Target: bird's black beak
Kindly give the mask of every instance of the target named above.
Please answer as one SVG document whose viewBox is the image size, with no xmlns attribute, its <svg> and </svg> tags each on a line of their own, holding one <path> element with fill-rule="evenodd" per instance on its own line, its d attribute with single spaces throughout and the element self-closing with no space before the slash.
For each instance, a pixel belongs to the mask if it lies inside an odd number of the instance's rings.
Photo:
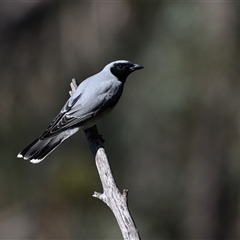
<svg viewBox="0 0 240 240">
<path fill-rule="evenodd" d="M 130 69 L 131 71 L 140 70 L 138 69 L 143 69 L 144 67 L 138 64 L 134 64 Z"/>
</svg>

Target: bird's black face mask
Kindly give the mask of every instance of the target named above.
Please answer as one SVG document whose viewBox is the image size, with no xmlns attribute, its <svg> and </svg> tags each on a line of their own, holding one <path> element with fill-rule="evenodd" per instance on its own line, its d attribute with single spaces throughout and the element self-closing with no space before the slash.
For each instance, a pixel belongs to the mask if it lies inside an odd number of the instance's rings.
<svg viewBox="0 0 240 240">
<path fill-rule="evenodd" d="M 142 69 L 143 67 L 137 64 L 134 64 L 130 62 L 117 62 L 119 63 L 115 63 L 111 69 L 110 68 L 112 74 L 118 78 L 118 80 L 124 83 L 125 83 L 126 79 L 130 73 L 134 72 L 135 70 Z"/>
</svg>

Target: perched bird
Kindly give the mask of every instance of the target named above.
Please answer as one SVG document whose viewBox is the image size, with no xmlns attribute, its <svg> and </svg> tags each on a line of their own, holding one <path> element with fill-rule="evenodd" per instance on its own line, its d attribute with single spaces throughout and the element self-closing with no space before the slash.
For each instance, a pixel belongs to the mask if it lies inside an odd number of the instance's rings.
<svg viewBox="0 0 240 240">
<path fill-rule="evenodd" d="M 43 133 L 43 134 L 29 145 L 17 155 L 18 158 L 22 158 L 33 163 L 38 163 L 41 161 L 64 141 L 80 129 L 84 130 L 93 126 L 114 108 L 120 98 L 123 91 L 124 84 L 129 74 L 130 74 L 136 70 L 144 68 L 142 66 L 125 60 L 121 60 L 112 62 L 105 66 L 102 71 L 88 78 L 82 82 L 72 94 L 62 109 L 49 126 Z"/>
</svg>

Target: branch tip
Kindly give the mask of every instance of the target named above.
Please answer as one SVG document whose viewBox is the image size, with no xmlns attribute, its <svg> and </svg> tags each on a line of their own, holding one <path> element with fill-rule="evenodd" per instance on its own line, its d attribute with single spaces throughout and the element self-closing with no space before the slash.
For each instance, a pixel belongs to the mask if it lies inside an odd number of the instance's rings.
<svg viewBox="0 0 240 240">
<path fill-rule="evenodd" d="M 98 192 L 97 193 L 96 190 L 92 196 L 96 198 L 100 199 L 102 194 Z"/>
<path fill-rule="evenodd" d="M 128 189 L 124 189 L 122 194 L 124 198 L 126 198 L 127 200 L 128 194 L 129 189 L 128 191 Z"/>
<path fill-rule="evenodd" d="M 71 90 L 72 91 L 69 91 L 70 96 L 72 96 L 72 95 L 76 90 L 78 86 L 78 84 L 75 78 L 73 78 L 70 84 Z"/>
</svg>

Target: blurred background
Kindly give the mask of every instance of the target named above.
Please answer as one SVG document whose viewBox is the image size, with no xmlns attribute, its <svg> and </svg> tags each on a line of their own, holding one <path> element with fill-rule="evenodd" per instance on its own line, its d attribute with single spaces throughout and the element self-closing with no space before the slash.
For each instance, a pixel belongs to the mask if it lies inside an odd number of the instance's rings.
<svg viewBox="0 0 240 240">
<path fill-rule="evenodd" d="M 240 239 L 240 74 L 239 70 L 240 56 L 240 5 L 235 1 L 218 2 L 130 1 L 76 1 L 53 3 L 45 1 L 26 2 L 0 2 L 0 172 L 0 239 L 121 239 L 121 233 L 112 213 L 104 203 L 92 197 L 93 192 L 102 190 L 95 163 L 84 134 L 80 131 L 64 143 L 41 163 L 36 165 L 16 158 L 17 153 L 41 134 L 60 110 L 67 99 L 71 79 L 76 78 L 79 82 L 101 70 L 110 61 L 125 59 L 144 65 L 144 69 L 133 74 L 128 78 L 123 95 L 115 110 L 97 126 L 106 141 L 105 146 L 119 189 L 129 188 L 129 208 L 143 239 Z"/>
</svg>

